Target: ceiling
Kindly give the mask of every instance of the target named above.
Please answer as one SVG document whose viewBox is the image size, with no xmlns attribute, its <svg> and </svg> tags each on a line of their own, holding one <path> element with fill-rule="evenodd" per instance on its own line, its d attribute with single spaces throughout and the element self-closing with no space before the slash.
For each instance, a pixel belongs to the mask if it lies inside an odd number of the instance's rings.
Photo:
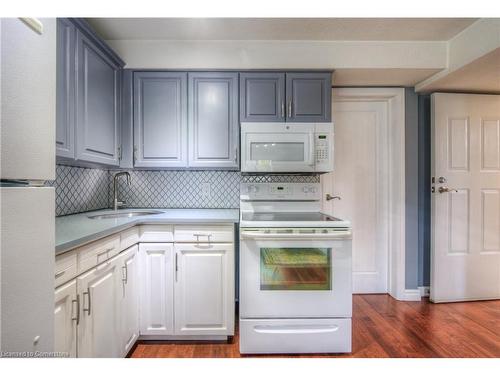
<svg viewBox="0 0 500 375">
<path fill-rule="evenodd" d="M 308 40 L 331 41 L 447 41 L 477 20 L 473 18 L 156 18 L 155 18 L 89 18 L 88 20 L 92 27 L 106 40 L 153 40 L 157 39 L 172 40 Z"/>
<path fill-rule="evenodd" d="M 426 86 L 425 91 L 430 92 L 436 91 L 457 92 L 478 92 L 500 94 L 500 48 L 497 49 L 477 59 L 463 67 L 452 72 L 439 79 L 435 80 L 432 84 Z"/>
</svg>

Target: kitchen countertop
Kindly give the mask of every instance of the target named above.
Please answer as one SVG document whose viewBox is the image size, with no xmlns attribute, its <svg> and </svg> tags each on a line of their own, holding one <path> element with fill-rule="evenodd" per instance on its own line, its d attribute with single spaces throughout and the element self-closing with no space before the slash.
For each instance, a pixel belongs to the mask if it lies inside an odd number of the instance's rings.
<svg viewBox="0 0 500 375">
<path fill-rule="evenodd" d="M 152 209 L 134 209 L 118 210 L 130 212 L 134 211 L 157 210 L 163 213 L 152 215 L 120 218 L 108 219 L 91 219 L 87 217 L 90 215 L 97 215 L 103 213 L 114 212 L 108 209 L 82 213 L 78 214 L 56 217 L 56 245 L 55 250 L 56 256 L 74 248 L 121 231 L 139 224 L 206 224 L 237 223 L 239 220 L 239 209 Z"/>
</svg>

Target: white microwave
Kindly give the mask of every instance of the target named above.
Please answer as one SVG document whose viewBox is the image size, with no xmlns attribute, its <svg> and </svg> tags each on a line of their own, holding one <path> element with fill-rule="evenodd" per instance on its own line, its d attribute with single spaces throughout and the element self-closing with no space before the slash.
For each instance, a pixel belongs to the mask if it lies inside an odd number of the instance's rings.
<svg viewBox="0 0 500 375">
<path fill-rule="evenodd" d="M 292 173 L 301 172 L 324 173 L 333 171 L 333 123 L 241 123 L 241 172 L 268 173 Z"/>
</svg>

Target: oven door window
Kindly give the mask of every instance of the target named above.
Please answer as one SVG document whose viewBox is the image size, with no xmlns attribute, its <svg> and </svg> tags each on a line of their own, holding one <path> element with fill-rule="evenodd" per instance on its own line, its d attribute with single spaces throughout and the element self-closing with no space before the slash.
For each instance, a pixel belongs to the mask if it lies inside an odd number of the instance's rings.
<svg viewBox="0 0 500 375">
<path fill-rule="evenodd" d="M 260 248 L 260 290 L 332 290 L 332 279 L 331 248 Z"/>
</svg>

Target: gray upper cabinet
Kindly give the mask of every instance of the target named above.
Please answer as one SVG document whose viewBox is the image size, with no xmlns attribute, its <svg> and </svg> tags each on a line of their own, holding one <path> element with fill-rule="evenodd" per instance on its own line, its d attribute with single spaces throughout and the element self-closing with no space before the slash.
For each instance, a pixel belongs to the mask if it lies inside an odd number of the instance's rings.
<svg viewBox="0 0 500 375">
<path fill-rule="evenodd" d="M 134 167 L 169 168 L 187 168 L 187 73 L 179 72 L 134 72 L 134 96 L 133 100 L 134 110 Z"/>
<path fill-rule="evenodd" d="M 75 159 L 75 105 L 74 101 L 75 97 L 75 83 L 74 79 L 75 73 L 75 36 L 76 30 L 74 25 L 68 19 L 57 19 L 57 77 L 56 126 L 56 157 Z"/>
<path fill-rule="evenodd" d="M 331 73 L 321 73 L 317 72 L 311 73 L 299 72 L 297 73 L 286 73 L 286 94 L 287 116 L 286 122 L 331 122 Z"/>
<path fill-rule="evenodd" d="M 246 72 L 240 74 L 240 121 L 245 122 L 280 122 L 285 121 L 285 73 L 275 72 Z"/>
<path fill-rule="evenodd" d="M 189 160 L 188 164 L 190 168 L 238 169 L 239 163 L 238 159 L 239 153 L 238 88 L 238 73 L 209 72 L 188 73 L 188 87 L 189 97 L 188 101 L 189 135 Z"/>
<path fill-rule="evenodd" d="M 76 33 L 77 65 L 76 81 L 77 129 L 77 159 L 85 161 L 113 166 L 119 165 L 119 149 L 120 99 L 120 66 L 86 35 L 78 29 Z"/>
</svg>

